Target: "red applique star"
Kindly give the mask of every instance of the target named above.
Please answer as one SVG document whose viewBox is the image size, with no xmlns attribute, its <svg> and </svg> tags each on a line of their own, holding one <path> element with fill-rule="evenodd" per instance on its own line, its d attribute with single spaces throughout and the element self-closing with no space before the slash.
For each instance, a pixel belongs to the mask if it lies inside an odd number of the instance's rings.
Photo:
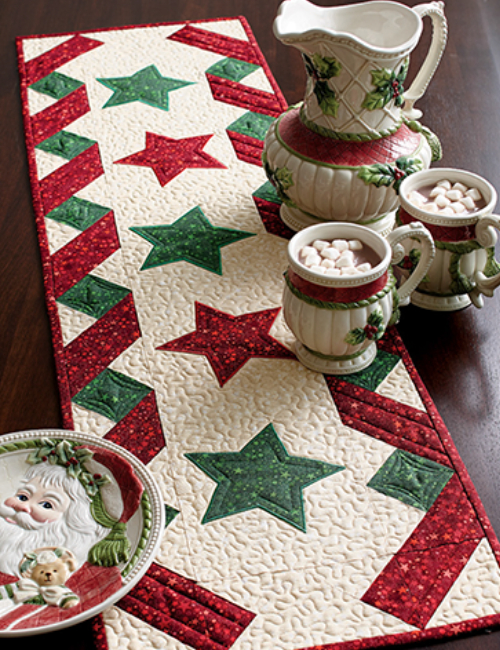
<svg viewBox="0 0 500 650">
<path fill-rule="evenodd" d="M 177 139 L 146 132 L 146 144 L 145 149 L 115 162 L 115 164 L 124 164 L 151 167 L 156 175 L 162 187 L 187 168 L 225 168 L 227 167 L 202 150 L 213 134 Z"/>
<path fill-rule="evenodd" d="M 222 312 L 200 303 L 196 302 L 196 330 L 157 348 L 159 350 L 190 353 L 207 356 L 221 387 L 252 357 L 262 357 L 295 359 L 295 355 L 287 348 L 270 336 L 269 332 L 279 312 L 279 308 L 266 310 L 235 316 Z"/>
</svg>

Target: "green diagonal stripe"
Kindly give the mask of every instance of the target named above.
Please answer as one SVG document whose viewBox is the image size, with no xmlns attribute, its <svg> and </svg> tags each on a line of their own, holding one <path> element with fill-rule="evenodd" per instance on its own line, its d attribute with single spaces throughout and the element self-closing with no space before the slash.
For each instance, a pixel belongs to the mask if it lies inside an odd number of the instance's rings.
<svg viewBox="0 0 500 650">
<path fill-rule="evenodd" d="M 83 199 L 74 196 L 47 214 L 46 217 L 73 227 L 81 231 L 83 231 L 94 224 L 106 214 L 110 212 L 110 208 L 105 207 Z"/>
<path fill-rule="evenodd" d="M 100 414 L 115 422 L 119 422 L 147 395 L 152 392 L 151 388 L 123 374 L 107 368 L 78 393 L 74 397 L 72 401 L 78 405 Z"/>
<path fill-rule="evenodd" d="M 403 450 L 397 449 L 386 461 L 369 482 L 367 486 L 387 496 L 395 498 L 404 503 L 424 511 L 428 511 L 450 479 L 453 474 L 453 470 L 427 458 Z"/>
<path fill-rule="evenodd" d="M 232 58 L 227 58 L 216 63 L 206 70 L 206 74 L 211 74 L 218 77 L 227 79 L 235 82 L 239 82 L 254 71 L 259 68 L 259 66 L 248 62 Z"/>
<path fill-rule="evenodd" d="M 99 319 L 126 296 L 130 293 L 130 289 L 118 285 L 96 276 L 89 274 L 58 298 L 57 302 L 93 317 Z"/>
<path fill-rule="evenodd" d="M 263 141 L 271 124 L 275 121 L 275 118 L 270 116 L 250 111 L 241 116 L 227 127 L 227 131 L 231 131 Z"/>
<path fill-rule="evenodd" d="M 253 197 L 257 198 L 280 205 L 281 205 L 282 201 L 279 197 L 274 186 L 270 181 L 266 181 L 263 185 L 258 188 L 252 195 Z"/>
<path fill-rule="evenodd" d="M 36 148 L 70 160 L 74 158 L 84 151 L 91 147 L 95 142 L 94 140 L 65 131 L 61 131 L 51 137 L 36 145 Z"/>
<path fill-rule="evenodd" d="M 382 382 L 391 372 L 400 360 L 399 356 L 380 350 L 379 350 L 375 359 L 369 367 L 365 369 L 349 375 L 341 375 L 338 377 L 350 383 L 374 392 Z"/>
<path fill-rule="evenodd" d="M 31 89 L 59 100 L 66 96 L 84 84 L 81 82 L 58 72 L 52 72 L 52 73 L 29 86 Z"/>
</svg>

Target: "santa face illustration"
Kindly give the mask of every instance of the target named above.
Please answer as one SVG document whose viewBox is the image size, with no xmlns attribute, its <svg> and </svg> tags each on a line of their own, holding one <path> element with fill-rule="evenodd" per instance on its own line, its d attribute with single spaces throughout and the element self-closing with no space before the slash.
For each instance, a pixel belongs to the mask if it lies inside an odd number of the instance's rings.
<svg viewBox="0 0 500 650">
<path fill-rule="evenodd" d="M 96 522 L 92 516 L 90 508 L 91 501 L 80 482 L 67 474 L 66 470 L 61 466 L 44 463 L 29 467 L 15 494 L 8 497 L 0 507 L 0 571 L 12 575 L 19 575 L 19 565 L 24 554 L 35 548 L 51 546 L 62 546 L 71 550 L 75 556 L 78 566 L 82 565 L 87 559 L 89 549 L 106 536 L 109 530 Z"/>
</svg>

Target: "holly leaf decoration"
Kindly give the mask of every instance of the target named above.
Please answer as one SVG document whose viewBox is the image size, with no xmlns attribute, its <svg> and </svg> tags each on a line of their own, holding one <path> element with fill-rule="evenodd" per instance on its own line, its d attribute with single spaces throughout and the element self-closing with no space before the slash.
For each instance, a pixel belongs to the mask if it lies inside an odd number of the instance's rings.
<svg viewBox="0 0 500 650">
<path fill-rule="evenodd" d="M 366 335 L 364 329 L 359 327 L 353 329 L 349 331 L 344 340 L 348 345 L 355 346 L 360 344 L 364 342 L 366 338 Z"/>
<path fill-rule="evenodd" d="M 279 168 L 273 170 L 268 161 L 267 157 L 264 152 L 262 159 L 264 170 L 269 180 L 275 188 L 278 196 L 282 201 L 289 204 L 292 203 L 286 192 L 290 187 L 294 185 L 292 171 L 285 167 Z"/>
<path fill-rule="evenodd" d="M 361 167 L 357 176 L 367 184 L 373 184 L 377 187 L 387 186 L 388 187 L 392 185 L 395 191 L 398 192 L 402 181 L 411 174 L 423 168 L 423 161 L 419 158 L 401 157 L 396 160 L 394 164 L 386 164 L 378 163 L 371 165 Z"/>
<path fill-rule="evenodd" d="M 275 171 L 275 178 L 277 182 L 282 189 L 282 190 L 286 190 L 293 186 L 293 176 L 292 171 L 285 167 L 279 168 Z"/>
<path fill-rule="evenodd" d="M 394 171 L 392 166 L 388 164 L 377 163 L 369 166 L 362 166 L 357 176 L 366 183 L 375 185 L 376 187 L 389 186 L 394 182 Z"/>
<path fill-rule="evenodd" d="M 339 75 L 342 68 L 341 63 L 334 58 L 330 57 L 322 57 L 316 53 L 313 57 L 312 62 L 314 67 L 317 74 L 320 79 L 329 79 Z"/>
<path fill-rule="evenodd" d="M 375 86 L 376 90 L 367 93 L 361 107 L 371 110 L 381 109 L 393 99 L 396 106 L 400 107 L 404 104 L 404 99 L 403 95 L 404 91 L 403 83 L 407 75 L 409 60 L 406 58 L 397 74 L 393 71 L 385 69 L 372 70 L 370 72 L 372 79 L 372 84 Z"/>
<path fill-rule="evenodd" d="M 384 331 L 383 314 L 380 310 L 376 310 L 369 315 L 367 319 L 367 323 L 364 328 L 358 327 L 349 331 L 344 340 L 348 344 L 354 346 L 359 345 L 367 339 L 371 341 L 378 341 L 383 335 Z"/>
<path fill-rule="evenodd" d="M 325 115 L 336 117 L 340 105 L 336 97 L 335 91 L 331 89 L 328 83 L 328 79 L 338 75 L 342 68 L 341 64 L 335 59 L 331 57 L 322 57 L 318 54 L 315 54 L 312 59 L 304 53 L 303 57 L 307 73 L 312 79 L 314 84 L 313 91 L 316 97 L 321 110 Z"/>
<path fill-rule="evenodd" d="M 340 104 L 336 98 L 335 92 L 329 87 L 327 82 L 319 80 L 315 85 L 314 90 L 318 103 L 323 114 L 335 117 L 337 116 L 338 109 Z"/>
</svg>

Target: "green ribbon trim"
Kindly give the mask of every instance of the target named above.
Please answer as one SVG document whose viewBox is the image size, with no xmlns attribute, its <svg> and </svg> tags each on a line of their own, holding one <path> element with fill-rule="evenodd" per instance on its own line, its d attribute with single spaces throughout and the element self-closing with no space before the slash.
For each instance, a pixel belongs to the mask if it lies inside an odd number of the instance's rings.
<svg viewBox="0 0 500 650">
<path fill-rule="evenodd" d="M 121 573 L 123 577 L 127 576 L 135 566 L 145 548 L 151 532 L 153 518 L 151 504 L 147 493 L 143 492 L 141 503 L 143 518 L 143 530 L 136 549 L 127 565 Z"/>
<path fill-rule="evenodd" d="M 346 303 L 326 302 L 311 297 L 304 294 L 293 285 L 290 281 L 287 270 L 284 274 L 285 281 L 287 286 L 294 296 L 308 304 L 321 309 L 332 310 L 347 310 L 365 307 L 378 301 L 395 288 L 396 279 L 391 269 L 388 269 L 389 279 L 387 283 L 383 289 L 369 298 L 361 300 L 357 302 Z"/>
<path fill-rule="evenodd" d="M 305 116 L 304 104 L 300 109 L 300 120 L 306 127 L 322 136 L 334 139 L 347 141 L 362 142 L 377 140 L 393 134 L 400 128 L 403 122 L 403 119 L 398 120 L 393 127 L 373 133 L 360 133 L 338 132 L 316 124 Z"/>
</svg>

